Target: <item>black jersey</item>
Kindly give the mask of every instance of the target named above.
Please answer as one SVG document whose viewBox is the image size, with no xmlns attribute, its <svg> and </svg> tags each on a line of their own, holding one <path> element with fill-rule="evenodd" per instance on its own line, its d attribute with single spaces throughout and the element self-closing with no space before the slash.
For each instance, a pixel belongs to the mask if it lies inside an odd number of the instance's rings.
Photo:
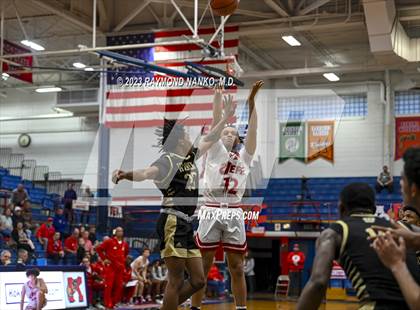
<svg viewBox="0 0 420 310">
<path fill-rule="evenodd" d="M 335 223 L 329 227 L 342 236 L 342 243 L 340 249 L 336 254 L 336 258 L 344 269 L 348 278 L 350 279 L 360 301 L 365 302 L 380 302 L 401 303 L 401 309 L 409 309 L 405 302 L 400 288 L 391 271 L 383 265 L 373 248 L 369 247 L 371 242 L 367 239 L 368 235 L 366 230 L 373 225 L 378 225 L 387 227 L 391 227 L 390 222 L 388 220 L 367 214 L 353 214 L 352 216 L 346 217 Z M 416 260 L 416 256 L 414 251 L 407 251 L 406 263 L 410 272 L 417 283 L 420 283 L 420 277 Z"/>
<path fill-rule="evenodd" d="M 185 213 L 191 216 L 194 212 L 196 208 L 198 200 L 198 193 L 199 177 L 198 170 L 195 164 L 195 160 L 198 150 L 197 148 L 192 148 L 190 152 L 185 156 L 181 156 L 173 153 L 165 153 L 156 161 L 151 165 L 159 168 L 159 175 L 155 181 L 156 186 L 160 189 L 164 197 L 163 202 L 164 207 L 170 207 L 174 209 Z"/>
</svg>

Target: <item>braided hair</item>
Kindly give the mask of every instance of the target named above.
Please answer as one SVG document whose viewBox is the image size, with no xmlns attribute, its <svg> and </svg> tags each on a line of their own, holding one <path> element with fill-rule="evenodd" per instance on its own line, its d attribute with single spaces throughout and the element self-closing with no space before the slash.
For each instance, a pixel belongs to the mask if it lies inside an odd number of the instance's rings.
<svg viewBox="0 0 420 310">
<path fill-rule="evenodd" d="M 177 119 L 164 119 L 164 125 L 158 128 L 155 132 L 158 137 L 158 146 L 161 152 L 174 152 L 174 151 L 179 143 L 179 141 L 185 137 L 185 129 L 183 125 L 179 123 Z"/>
</svg>

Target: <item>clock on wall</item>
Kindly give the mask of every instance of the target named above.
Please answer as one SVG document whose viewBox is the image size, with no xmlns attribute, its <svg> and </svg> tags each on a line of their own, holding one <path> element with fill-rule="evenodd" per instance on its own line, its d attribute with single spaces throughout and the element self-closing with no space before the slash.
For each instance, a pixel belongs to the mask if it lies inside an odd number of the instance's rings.
<svg viewBox="0 0 420 310">
<path fill-rule="evenodd" d="M 18 139 L 18 143 L 20 147 L 28 147 L 30 145 L 31 141 L 31 137 L 27 134 L 21 134 Z"/>
</svg>

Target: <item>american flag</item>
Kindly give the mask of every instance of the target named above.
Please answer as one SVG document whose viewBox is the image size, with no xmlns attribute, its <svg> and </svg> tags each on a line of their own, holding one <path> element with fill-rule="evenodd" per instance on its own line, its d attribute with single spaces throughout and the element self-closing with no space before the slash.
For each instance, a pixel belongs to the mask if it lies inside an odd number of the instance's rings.
<svg viewBox="0 0 420 310">
<path fill-rule="evenodd" d="M 140 86 L 140 82 L 147 78 L 156 80 L 160 75 L 143 71 L 136 67 L 121 68 L 121 72 L 112 71 L 108 75 L 107 104 L 105 118 L 105 125 L 110 128 L 134 128 L 160 126 L 163 122 L 163 118 L 174 119 L 184 119 L 184 124 L 188 126 L 203 126 L 211 123 L 213 94 L 213 90 L 200 88 L 192 86 L 148 87 Z M 185 71 L 185 61 L 192 61 L 211 66 L 225 69 L 229 60 L 208 59 L 198 62 L 203 57 L 201 47 L 195 44 L 185 44 L 181 45 L 174 45 L 156 46 L 152 48 L 122 50 L 117 52 L 179 71 Z M 151 33 L 113 36 L 107 38 L 107 45 L 114 45 L 176 41 L 185 39 L 184 35 L 192 38 L 192 33 L 188 30 L 170 30 Z M 225 27 L 225 55 L 232 56 L 238 56 L 238 27 L 234 26 Z M 200 37 L 208 41 L 215 32 L 215 28 L 204 28 L 199 30 Z M 219 42 L 213 42 L 212 46 L 219 47 Z M 128 84 L 124 87 L 120 86 L 121 81 Z M 235 93 L 236 89 L 232 89 L 228 92 Z"/>
</svg>

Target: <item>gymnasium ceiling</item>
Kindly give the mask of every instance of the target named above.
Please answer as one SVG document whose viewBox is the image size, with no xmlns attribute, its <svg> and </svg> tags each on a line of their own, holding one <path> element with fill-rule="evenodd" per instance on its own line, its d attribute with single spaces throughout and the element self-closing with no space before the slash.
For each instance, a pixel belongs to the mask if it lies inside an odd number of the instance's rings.
<svg viewBox="0 0 420 310">
<path fill-rule="evenodd" d="M 420 83 L 420 79 L 416 63 L 401 62 L 388 67 L 378 61 L 371 51 L 366 23 L 366 18 L 362 0 L 241 0 L 239 10 L 230 18 L 228 23 L 240 25 L 240 45 L 239 62 L 243 68 L 257 76 L 260 71 L 281 71 L 280 78 L 291 81 L 293 74 L 286 76 L 288 70 L 334 66 L 343 68 L 342 81 L 366 80 L 373 76 L 381 76 L 386 68 L 400 70 L 414 81 Z M 76 49 L 78 45 L 92 46 L 92 22 L 93 0 L 0 0 L 4 10 L 4 39 L 18 43 L 26 37 L 44 46 L 48 50 Z M 106 35 L 186 26 L 168 0 L 97 0 L 97 46 L 104 46 Z M 69 88 L 98 87 L 98 77 L 96 73 L 36 72 L 34 76 L 35 85 L 56 84 Z M 399 21 L 410 38 L 420 38 L 420 0 L 394 0 Z M 80 60 L 89 65 L 98 65 L 98 59 L 93 55 L 75 55 L 36 57 L 36 63 L 40 66 L 70 66 L 73 62 Z M 193 0 L 175 0 L 189 20 L 193 20 Z M 292 34 L 303 44 L 299 47 L 290 47 L 281 38 L 282 34 Z M 325 82 L 321 75 L 301 73 L 298 80 L 312 82 Z M 25 87 L 28 86 L 11 78 L 0 87 Z M 208 10 L 202 24 L 214 24 Z M 207 5 L 208 0 L 200 0 L 200 17 Z M 134 16 L 129 16 L 135 11 L 139 12 Z"/>
</svg>

